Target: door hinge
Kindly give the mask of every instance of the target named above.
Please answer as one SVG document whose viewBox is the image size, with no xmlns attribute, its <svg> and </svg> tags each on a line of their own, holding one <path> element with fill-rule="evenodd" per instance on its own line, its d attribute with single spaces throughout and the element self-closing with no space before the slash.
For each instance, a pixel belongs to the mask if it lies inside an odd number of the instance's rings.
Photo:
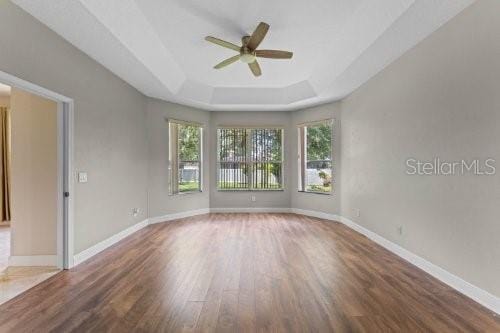
<svg viewBox="0 0 500 333">
<path fill-rule="evenodd" d="M 65 198 L 69 197 L 70 193 L 68 192 L 64 192 L 63 194 Z"/>
</svg>

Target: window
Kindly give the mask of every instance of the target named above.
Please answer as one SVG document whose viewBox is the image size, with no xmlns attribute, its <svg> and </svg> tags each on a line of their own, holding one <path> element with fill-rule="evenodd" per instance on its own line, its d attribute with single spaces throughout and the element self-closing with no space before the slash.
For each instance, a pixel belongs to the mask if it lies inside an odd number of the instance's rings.
<svg viewBox="0 0 500 333">
<path fill-rule="evenodd" d="M 330 194 L 333 186 L 332 173 L 332 142 L 333 120 L 327 120 L 299 126 L 298 130 L 299 144 L 299 191 Z"/>
<path fill-rule="evenodd" d="M 197 192 L 201 191 L 202 159 L 202 127 L 198 124 L 173 120 L 169 120 L 169 157 L 170 179 L 170 194 L 186 193 L 191 192 Z"/>
<path fill-rule="evenodd" d="M 220 128 L 217 132 L 218 154 L 218 172 L 217 186 L 219 190 L 283 190 L 283 185 L 282 168 L 283 164 L 282 141 L 283 130 L 278 128 L 257 128 L 253 129 L 243 128 Z"/>
</svg>

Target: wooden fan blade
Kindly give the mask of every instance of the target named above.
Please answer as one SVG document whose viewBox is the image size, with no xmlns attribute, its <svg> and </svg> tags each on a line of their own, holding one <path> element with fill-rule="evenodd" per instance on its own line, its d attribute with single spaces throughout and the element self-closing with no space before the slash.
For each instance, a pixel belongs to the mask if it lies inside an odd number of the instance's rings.
<svg viewBox="0 0 500 333">
<path fill-rule="evenodd" d="M 220 46 L 234 50 L 238 52 L 240 52 L 241 47 L 229 42 L 217 38 L 210 36 L 208 36 L 204 38 L 207 41 L 216 44 Z"/>
<path fill-rule="evenodd" d="M 293 54 L 293 52 L 278 50 L 256 50 L 256 56 L 259 57 L 265 58 L 282 59 L 288 59 L 292 58 Z"/>
<path fill-rule="evenodd" d="M 215 66 L 214 65 L 214 69 L 220 69 L 229 65 L 239 60 L 240 59 L 240 55 L 238 53 L 238 55 L 231 57 L 221 62 Z"/>
<path fill-rule="evenodd" d="M 248 41 L 247 45 L 245 46 L 252 51 L 256 50 L 256 49 L 265 37 L 269 29 L 269 25 L 267 23 L 261 22 L 257 27 L 253 33 Z"/>
<path fill-rule="evenodd" d="M 253 62 L 248 64 L 250 69 L 254 75 L 255 76 L 257 77 L 261 75 L 262 74 L 261 69 L 257 61 L 256 60 Z"/>
</svg>

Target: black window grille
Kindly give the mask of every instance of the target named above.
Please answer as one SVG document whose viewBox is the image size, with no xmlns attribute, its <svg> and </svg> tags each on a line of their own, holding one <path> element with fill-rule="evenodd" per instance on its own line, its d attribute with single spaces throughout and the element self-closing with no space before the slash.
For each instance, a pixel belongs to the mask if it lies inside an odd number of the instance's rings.
<svg viewBox="0 0 500 333">
<path fill-rule="evenodd" d="M 282 141 L 283 130 L 279 128 L 257 128 L 253 129 L 243 128 L 220 128 L 217 133 L 218 149 L 218 181 L 217 185 L 219 190 L 279 190 L 283 189 L 283 177 L 282 170 L 283 166 Z"/>
</svg>

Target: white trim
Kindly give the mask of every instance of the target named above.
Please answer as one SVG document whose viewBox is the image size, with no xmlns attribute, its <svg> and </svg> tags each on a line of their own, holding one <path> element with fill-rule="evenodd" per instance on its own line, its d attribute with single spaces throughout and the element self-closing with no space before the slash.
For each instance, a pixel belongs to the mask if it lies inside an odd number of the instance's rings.
<svg viewBox="0 0 500 333">
<path fill-rule="evenodd" d="M 322 212 L 309 210 L 305 210 L 296 208 L 291 208 L 291 212 L 296 214 L 314 217 L 324 219 L 338 221 L 340 222 L 341 217 L 339 215 Z"/>
<path fill-rule="evenodd" d="M 261 207 L 252 207 L 250 208 L 211 208 L 210 211 L 212 213 L 290 213 L 292 209 L 288 208 L 283 208 Z"/>
<path fill-rule="evenodd" d="M 66 197 L 64 202 L 65 206 L 65 211 L 64 209 L 66 223 L 64 226 L 64 239 L 63 239 L 65 251 L 63 260 L 64 268 L 69 269 L 75 265 L 73 261 L 74 257 L 74 204 L 76 195 L 74 171 L 73 172 L 74 158 L 74 101 L 64 102 L 64 109 L 65 147 L 65 159 L 64 172 L 65 176 L 64 191 L 69 192 L 69 197 Z"/>
<path fill-rule="evenodd" d="M 64 221 L 65 215 L 64 208 L 64 185 L 65 181 L 64 176 L 65 176 L 64 169 L 65 160 L 64 125 L 64 102 L 58 102 L 57 105 L 57 176 L 57 189 L 56 193 L 57 211 L 57 239 L 56 237 L 57 266 L 60 270 L 64 268 Z"/>
<path fill-rule="evenodd" d="M 169 221 L 198 215 L 207 214 L 211 212 L 210 208 L 205 208 L 203 209 L 186 211 L 184 212 L 169 214 L 161 216 L 155 217 L 149 219 L 149 223 L 152 224 L 160 223 Z"/>
<path fill-rule="evenodd" d="M 57 102 L 72 102 L 72 99 L 65 96 L 44 88 L 37 85 L 14 76 L 0 70 L 0 81 L 5 84 L 11 86 L 17 87 L 29 92 Z"/>
<path fill-rule="evenodd" d="M 364 235 L 385 248 L 431 275 L 446 284 L 489 309 L 500 315 L 500 298 L 495 296 L 480 288 L 460 278 L 438 266 L 392 242 L 377 234 L 359 225 L 347 218 L 341 216 L 340 222 L 352 229 Z"/>
<path fill-rule="evenodd" d="M 102 241 L 79 253 L 74 256 L 73 261 L 74 267 L 99 253 L 113 245 L 121 240 L 134 233 L 144 228 L 149 224 L 149 220 L 147 219 L 136 224 L 131 226 L 124 230 Z"/>
<path fill-rule="evenodd" d="M 402 258 L 451 287 L 489 309 L 500 315 L 500 298 L 495 296 L 480 288 L 460 278 L 438 266 L 373 232 L 359 225 L 347 218 L 338 215 L 292 208 L 293 213 L 316 217 L 340 222 L 350 228 L 364 235 L 376 243 Z"/>
<path fill-rule="evenodd" d="M 74 126 L 73 121 L 74 105 L 74 101 L 70 98 L 50 90 L 2 71 L 0 71 L 0 81 L 5 84 L 21 89 L 28 92 L 54 101 L 58 103 L 58 148 L 58 167 L 57 224 L 57 245 L 56 266 L 59 268 L 71 268 L 73 265 L 72 261 L 74 249 L 73 241 L 74 235 L 73 236 L 74 210 L 72 196 L 74 195 L 72 173 L 73 158 Z M 65 199 L 60 190 L 64 190 L 70 193 L 70 197 Z M 68 263 L 63 259 L 68 257 Z"/>
<path fill-rule="evenodd" d="M 150 218 L 133 225 L 122 231 L 88 248 L 73 256 L 73 267 L 87 260 L 132 234 L 144 228 L 150 224 L 160 223 L 192 216 L 210 213 L 210 209 L 207 208 L 203 209 L 189 211 Z"/>
<path fill-rule="evenodd" d="M 58 255 L 35 255 L 33 256 L 9 256 L 9 266 L 45 266 L 56 267 L 58 263 Z"/>
<path fill-rule="evenodd" d="M 182 120 L 173 118 L 165 117 L 165 119 L 168 123 L 172 123 L 186 125 L 191 126 L 204 127 L 204 124 L 199 122 L 186 120 Z"/>
<path fill-rule="evenodd" d="M 292 213 L 340 222 L 350 228 L 364 235 L 373 241 L 395 254 L 463 294 L 496 313 L 500 314 L 500 298 L 493 295 L 439 267 L 394 243 L 371 231 L 340 215 L 316 211 L 293 208 L 261 208 L 207 208 L 177 213 L 151 218 L 135 225 L 83 251 L 75 256 L 74 261 L 76 265 L 86 260 L 131 234 L 141 229 L 150 224 L 165 222 L 187 217 L 210 213 Z"/>
<path fill-rule="evenodd" d="M 326 118 L 324 119 L 316 120 L 308 122 L 304 122 L 302 123 L 296 124 L 296 127 L 303 127 L 317 125 L 329 122 L 333 129 L 334 118 Z"/>
</svg>

